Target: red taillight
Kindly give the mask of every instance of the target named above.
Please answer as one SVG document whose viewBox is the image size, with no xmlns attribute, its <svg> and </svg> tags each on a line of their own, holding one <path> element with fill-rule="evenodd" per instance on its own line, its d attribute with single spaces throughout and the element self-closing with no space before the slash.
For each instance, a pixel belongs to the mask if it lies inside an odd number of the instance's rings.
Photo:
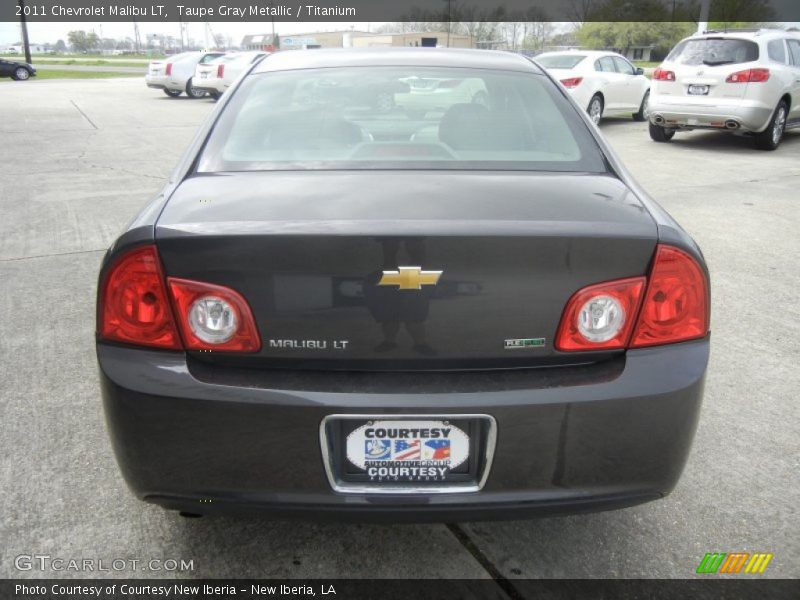
<svg viewBox="0 0 800 600">
<path fill-rule="evenodd" d="M 167 63 L 166 66 L 165 74 L 167 75 L 171 75 L 172 69 L 172 63 Z"/>
<path fill-rule="evenodd" d="M 560 80 L 561 84 L 568 89 L 577 87 L 581 83 L 583 79 L 582 77 L 575 77 L 573 78 L 569 78 Z"/>
<path fill-rule="evenodd" d="M 755 68 L 740 71 L 733 73 L 726 78 L 727 83 L 765 82 L 769 80 L 770 74 L 769 69 L 763 68 Z"/>
<path fill-rule="evenodd" d="M 222 78 L 224 73 L 224 64 L 220 64 L 217 68 L 217 78 Z"/>
<path fill-rule="evenodd" d="M 660 81 L 675 81 L 675 73 L 671 71 L 662 69 L 660 68 L 656 68 L 653 74 L 653 79 Z"/>
<path fill-rule="evenodd" d="M 110 340 L 171 349 L 181 349 L 181 342 L 173 318 L 165 287 L 157 252 L 154 246 L 146 246 L 129 252 L 117 260 L 109 270 L 105 278 L 100 296 L 102 304 L 99 309 L 99 328 L 101 337 Z"/>
<path fill-rule="evenodd" d="M 655 257 L 638 322 L 631 341 L 631 347 L 640 347 L 678 342 L 703 337 L 708 333 L 709 323 L 709 300 L 708 283 L 704 272 L 695 260 L 685 252 L 671 246 L 659 245 Z"/>
<path fill-rule="evenodd" d="M 656 249 L 655 258 L 648 278 L 636 277 L 592 285 L 576 292 L 567 303 L 555 339 L 555 349 L 565 352 L 633 348 L 673 343 L 704 337 L 709 331 L 709 298 L 707 277 L 699 264 L 687 253 L 674 247 L 659 244 Z"/>
<path fill-rule="evenodd" d="M 556 349 L 562 351 L 576 351 L 626 348 L 631 334 L 646 281 L 645 277 L 636 277 L 593 285 L 582 289 L 570 298 L 562 317 L 555 341 Z"/>
<path fill-rule="evenodd" d="M 187 349 L 194 350 L 249 352 L 257 352 L 261 346 L 260 339 L 250 307 L 242 296 L 232 289 L 223 286 L 169 277 L 168 283 L 175 307 L 182 336 Z"/>
</svg>

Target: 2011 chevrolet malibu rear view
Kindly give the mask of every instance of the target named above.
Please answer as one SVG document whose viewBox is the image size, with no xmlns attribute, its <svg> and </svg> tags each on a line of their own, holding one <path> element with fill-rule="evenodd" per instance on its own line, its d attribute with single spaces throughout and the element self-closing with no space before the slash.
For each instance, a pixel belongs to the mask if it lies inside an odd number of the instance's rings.
<svg viewBox="0 0 800 600">
<path fill-rule="evenodd" d="M 532 61 L 511 53 L 430 49 L 277 52 L 250 69 L 220 101 L 157 198 L 141 212 L 109 249 L 99 276 L 96 345 L 105 410 L 116 456 L 129 487 L 140 499 L 191 514 L 255 510 L 282 517 L 445 521 L 498 518 L 623 507 L 664 497 L 675 486 L 688 454 L 698 418 L 709 351 L 709 280 L 703 257 L 693 240 L 632 180 L 592 123 L 557 83 Z"/>
</svg>

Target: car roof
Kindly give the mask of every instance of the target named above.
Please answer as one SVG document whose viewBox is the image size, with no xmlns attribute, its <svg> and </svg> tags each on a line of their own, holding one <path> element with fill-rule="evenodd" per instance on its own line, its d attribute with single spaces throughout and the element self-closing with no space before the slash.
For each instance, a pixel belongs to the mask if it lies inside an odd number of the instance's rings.
<svg viewBox="0 0 800 600">
<path fill-rule="evenodd" d="M 736 29 L 713 31 L 706 31 L 702 34 L 696 34 L 686 39 L 728 38 L 733 39 L 745 39 L 753 41 L 757 41 L 760 39 L 766 39 L 783 38 L 787 36 L 792 37 L 793 33 L 782 29 L 769 29 L 766 28 L 757 30 L 736 30 Z"/>
<path fill-rule="evenodd" d="M 260 62 L 251 73 L 260 73 L 273 71 L 350 66 L 355 67 L 378 66 L 427 66 L 506 70 L 542 73 L 541 69 L 523 55 L 502 51 L 443 48 L 414 48 L 321 49 L 281 51 L 271 54 Z"/>
<path fill-rule="evenodd" d="M 612 51 L 585 50 L 575 49 L 568 49 L 568 50 L 544 52 L 534 57 L 534 59 L 543 56 L 566 55 L 564 56 L 577 55 L 585 56 L 589 58 L 597 58 L 605 56 L 618 56 L 622 57 L 622 55 Z"/>
</svg>

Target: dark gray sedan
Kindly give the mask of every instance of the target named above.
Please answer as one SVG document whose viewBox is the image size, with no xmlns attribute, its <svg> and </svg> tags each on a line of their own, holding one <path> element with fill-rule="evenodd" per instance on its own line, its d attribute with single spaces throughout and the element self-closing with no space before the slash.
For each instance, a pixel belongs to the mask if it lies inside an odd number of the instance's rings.
<svg viewBox="0 0 800 600">
<path fill-rule="evenodd" d="M 16 80 L 26 80 L 36 75 L 36 69 L 31 64 L 22 62 L 7 60 L 9 59 L 0 58 L 0 77 L 10 77 Z"/>
<path fill-rule="evenodd" d="M 512 517 L 622 507 L 661 498 L 675 486 L 686 460 L 697 423 L 709 351 L 709 286 L 707 269 L 697 244 L 630 177 L 588 118 L 559 85 L 530 60 L 510 53 L 433 49 L 297 51 L 272 54 L 254 67 L 220 101 L 157 198 L 138 215 L 107 253 L 99 276 L 97 350 L 106 413 L 116 455 L 125 478 L 137 497 L 189 515 L 256 509 L 280 517 L 445 521 Z M 390 81 L 393 97 L 376 107 L 369 89 L 386 90 Z"/>
</svg>

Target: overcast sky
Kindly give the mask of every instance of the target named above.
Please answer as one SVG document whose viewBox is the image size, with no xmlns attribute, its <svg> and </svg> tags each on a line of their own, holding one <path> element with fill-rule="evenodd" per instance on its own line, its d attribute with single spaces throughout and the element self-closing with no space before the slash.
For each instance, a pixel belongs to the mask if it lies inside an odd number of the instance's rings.
<svg viewBox="0 0 800 600">
<path fill-rule="evenodd" d="M 67 33 L 71 30 L 93 30 L 103 37 L 117 38 L 134 37 L 133 22 L 75 22 L 71 23 L 28 23 L 29 37 L 31 43 L 54 43 L 59 39 L 67 40 Z M 292 34 L 353 29 L 372 32 L 384 22 L 275 22 L 275 30 L 277 34 Z M 272 32 L 272 23 L 268 21 L 263 22 L 249 21 L 244 23 L 228 22 L 211 22 L 211 28 L 215 34 L 230 35 L 234 44 L 238 45 L 244 35 L 253 34 L 268 33 Z M 178 22 L 168 23 L 139 23 L 141 41 L 145 41 L 148 34 L 165 34 L 180 39 L 180 26 Z M 11 45 L 21 40 L 19 23 L 0 22 L 0 45 Z M 187 25 L 187 38 L 194 38 L 199 44 L 204 42 L 204 23 L 196 22 Z M 558 24 L 562 30 L 565 24 Z M 791 24 L 800 27 L 800 23 Z"/>
<path fill-rule="evenodd" d="M 28 23 L 29 38 L 31 43 L 54 43 L 59 39 L 67 40 L 67 33 L 72 30 L 93 30 L 104 37 L 117 38 L 134 37 L 133 23 L 110 22 L 32 23 Z M 275 30 L 277 34 L 293 34 L 310 32 L 344 30 L 353 28 L 357 30 L 373 30 L 384 23 L 348 22 L 275 22 Z M 211 22 L 211 28 L 215 34 L 230 35 L 234 43 L 238 45 L 245 34 L 271 33 L 273 24 L 269 21 L 263 22 L 248 21 L 243 23 L 229 22 Z M 180 27 L 178 21 L 169 23 L 138 23 L 142 42 L 150 33 L 170 35 L 180 40 Z M 2 22 L 0 26 L 0 45 L 11 45 L 21 40 L 19 23 Z M 204 41 L 204 23 L 188 23 L 187 36 L 200 42 Z"/>
</svg>

